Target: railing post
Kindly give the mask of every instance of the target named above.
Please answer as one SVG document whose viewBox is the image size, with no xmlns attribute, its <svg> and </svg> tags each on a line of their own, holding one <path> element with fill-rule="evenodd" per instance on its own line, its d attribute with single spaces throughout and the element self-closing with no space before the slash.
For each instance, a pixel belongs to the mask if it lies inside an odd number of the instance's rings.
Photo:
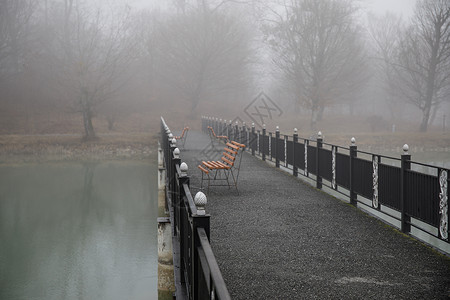
<svg viewBox="0 0 450 300">
<path fill-rule="evenodd" d="M 353 166 L 354 164 L 353 159 L 357 157 L 357 150 L 356 141 L 354 137 L 353 136 L 351 140 L 350 153 L 350 160 L 349 158 L 350 164 L 350 204 L 356 206 L 357 206 L 357 195 L 354 191 L 353 184 L 354 177 Z"/>
<path fill-rule="evenodd" d="M 265 154 L 266 146 L 268 150 L 268 144 L 267 146 L 266 144 L 266 126 L 267 125 L 263 124 L 262 134 L 263 140 L 263 145 L 264 145 L 262 153 L 262 161 L 265 161 L 266 159 Z"/>
<path fill-rule="evenodd" d="M 190 179 L 187 174 L 188 168 L 187 164 L 183 162 L 180 166 L 181 173 L 179 178 L 180 194 L 179 192 L 178 203 L 176 210 L 175 215 L 177 227 L 174 227 L 174 234 L 177 228 L 178 230 L 180 246 L 180 274 L 181 274 L 180 278 L 182 285 L 184 285 L 185 279 L 185 266 L 183 262 L 187 259 L 184 255 L 185 251 L 184 250 L 187 245 L 184 245 L 184 237 L 186 233 L 186 228 L 182 225 L 184 224 L 181 218 L 182 214 L 182 210 L 184 207 L 184 198 L 187 196 L 183 187 L 183 184 L 188 184 L 189 187 Z"/>
<path fill-rule="evenodd" d="M 164 142 L 164 147 L 165 153 L 164 151 L 165 166 L 168 170 L 169 169 L 170 163 L 170 154 L 169 156 L 170 150 L 170 145 L 173 138 L 173 136 L 169 129 L 168 128 L 166 136 L 167 138 Z M 167 174 L 169 177 L 170 172 Z"/>
<path fill-rule="evenodd" d="M 241 129 L 240 138 L 238 142 L 244 144 L 246 143 L 245 138 L 246 140 L 246 124 L 247 123 L 243 122 L 243 125 Z M 246 145 L 247 147 L 249 146 L 247 145 Z"/>
<path fill-rule="evenodd" d="M 167 172 L 168 184 L 170 184 L 170 180 L 172 175 L 171 172 L 172 171 L 171 168 L 172 152 L 174 149 L 175 148 L 171 149 L 171 148 L 173 137 L 172 133 L 169 133 L 168 136 L 166 143 L 166 151 L 165 155 Z M 170 191 L 170 185 L 169 187 L 169 193 Z"/>
<path fill-rule="evenodd" d="M 175 201 L 174 196 L 176 193 L 175 189 L 177 177 L 176 176 L 176 168 L 175 164 L 177 161 L 179 165 L 179 158 L 177 159 L 176 160 L 174 152 L 176 148 L 176 140 L 177 139 L 173 138 L 170 145 L 170 162 L 169 167 L 170 171 L 169 184 L 169 191 L 170 199 L 173 207 L 175 205 Z"/>
<path fill-rule="evenodd" d="M 214 119 L 216 120 L 215 123 L 215 131 L 217 135 L 220 135 L 220 122 L 219 118 Z"/>
<path fill-rule="evenodd" d="M 200 260 L 197 249 L 201 246 L 200 240 L 197 229 L 200 227 L 204 229 L 206 233 L 209 241 L 210 235 L 210 215 L 206 214 L 205 207 L 207 203 L 207 198 L 205 194 L 199 191 L 194 198 L 194 202 L 197 208 L 197 214 L 192 216 L 193 242 L 191 246 L 192 260 L 193 272 L 192 277 L 193 299 L 198 299 L 201 292 L 199 289 L 201 283 L 199 281 L 199 273 L 204 271 L 200 268 L 199 261 Z"/>
<path fill-rule="evenodd" d="M 406 143 L 403 147 L 403 153 L 401 156 L 401 179 L 400 183 L 401 183 L 400 193 L 401 201 L 401 231 L 404 233 L 409 233 L 411 228 L 410 223 L 410 216 L 406 212 L 407 207 L 406 190 L 407 186 L 406 181 L 406 170 L 410 170 L 411 162 L 410 164 L 411 156 L 408 152 L 409 147 Z"/>
<path fill-rule="evenodd" d="M 174 222 L 172 225 L 174 229 L 173 231 L 175 236 L 177 235 L 179 220 L 178 215 L 179 217 L 179 213 L 177 210 L 179 207 L 179 191 L 177 191 L 177 186 L 179 186 L 176 181 L 177 179 L 177 173 L 176 168 L 177 164 L 179 166 L 181 162 L 180 156 L 180 152 L 179 148 L 175 148 L 173 152 L 173 157 L 172 162 L 171 169 L 174 175 L 171 179 L 172 188 L 171 191 L 171 195 L 172 207 L 174 215 L 175 215 Z"/>
<path fill-rule="evenodd" d="M 280 136 L 279 126 L 276 126 L 275 139 L 275 164 L 278 169 L 280 166 L 280 161 L 278 155 L 278 147 Z M 273 149 L 272 150 L 273 152 Z"/>
<path fill-rule="evenodd" d="M 316 157 L 316 188 L 321 189 L 322 187 L 322 178 L 320 175 L 320 166 L 319 168 L 320 160 L 319 158 L 320 148 L 324 147 L 323 146 L 323 139 L 321 131 L 319 131 L 318 134 L 317 138 Z"/>
<path fill-rule="evenodd" d="M 255 131 L 255 125 L 256 124 L 252 123 L 251 140 L 251 152 L 254 157 L 255 155 L 256 147 L 257 137 Z"/>
<path fill-rule="evenodd" d="M 236 121 L 235 124 L 234 139 L 236 141 L 238 141 L 239 134 L 238 121 Z"/>
<path fill-rule="evenodd" d="M 256 131 L 255 141 L 256 153 L 257 151 L 260 156 L 261 154 L 261 132 L 259 129 L 257 130 Z"/>
<path fill-rule="evenodd" d="M 298 169 L 296 160 L 295 147 L 296 149 L 295 144 L 298 143 L 298 132 L 297 128 L 294 128 L 293 141 L 292 147 L 293 147 L 292 151 L 293 161 L 293 176 L 297 177 L 298 175 Z"/>
</svg>

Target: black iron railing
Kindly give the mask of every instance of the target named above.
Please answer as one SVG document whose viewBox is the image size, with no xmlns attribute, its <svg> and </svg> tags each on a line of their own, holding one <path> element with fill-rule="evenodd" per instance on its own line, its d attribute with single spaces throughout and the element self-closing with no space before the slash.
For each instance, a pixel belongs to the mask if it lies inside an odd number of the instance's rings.
<svg viewBox="0 0 450 300">
<path fill-rule="evenodd" d="M 186 164 L 181 162 L 179 149 L 175 145 L 173 136 L 163 118 L 161 118 L 161 138 L 160 142 L 164 155 L 164 166 L 166 170 L 166 209 L 170 211 L 173 233 L 178 245 L 174 245 L 174 257 L 174 261 L 179 261 L 179 267 L 175 266 L 175 271 L 180 273 L 175 275 L 175 280 L 180 280 L 176 284 L 184 290 L 179 294 L 184 294 L 189 299 L 231 299 L 211 248 L 209 240 L 210 236 L 210 215 L 205 214 L 204 207 L 206 199 L 203 194 L 197 194 L 195 200 L 191 194 Z"/>
<path fill-rule="evenodd" d="M 254 126 L 250 128 L 236 124 L 226 124 L 216 118 L 202 117 L 202 127 L 225 128 L 227 135 L 232 137 L 239 142 L 249 145 L 247 151 L 263 160 L 270 160 L 278 167 L 287 168 L 295 176 L 301 175 L 315 181 L 316 187 L 321 189 L 323 185 L 349 198 L 351 204 L 373 209 L 398 221 L 400 229 L 406 233 L 411 233 L 412 228 L 425 232 L 449 243 L 448 228 L 449 224 L 448 203 L 449 170 L 447 169 L 412 161 L 406 144 L 401 159 L 367 152 L 359 151 L 353 139 L 351 146 L 345 147 L 324 143 L 320 131 L 316 139 L 308 139 L 299 137 L 296 131 L 293 135 L 281 135 L 278 129 L 274 132 L 267 132 L 265 128 L 256 131 Z M 418 166 L 427 169 L 427 173 L 419 170 Z"/>
</svg>

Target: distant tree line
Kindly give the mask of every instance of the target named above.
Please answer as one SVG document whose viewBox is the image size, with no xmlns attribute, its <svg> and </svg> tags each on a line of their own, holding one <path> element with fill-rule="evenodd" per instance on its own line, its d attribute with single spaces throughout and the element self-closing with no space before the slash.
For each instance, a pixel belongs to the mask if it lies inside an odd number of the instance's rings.
<svg viewBox="0 0 450 300">
<path fill-rule="evenodd" d="M 384 92 L 387 103 L 409 103 L 422 112 L 419 130 L 426 131 L 442 104 L 450 99 L 450 2 L 446 0 L 418 0 L 411 23 L 405 23 L 398 16 L 370 17 L 367 27 L 362 21 L 358 1 L 348 0 L 173 0 L 171 10 L 135 11 L 121 1 L 108 1 L 108 5 L 79 0 L 0 0 L 0 86 L 25 87 L 27 73 L 38 73 L 40 88 L 50 91 L 71 112 L 80 113 L 86 141 L 96 137 L 92 119 L 100 113 L 105 115 L 112 130 L 120 113 L 127 110 L 126 101 L 119 101 L 125 88 L 141 86 L 144 101 L 169 101 L 177 99 L 189 104 L 184 109 L 193 117 L 202 105 L 211 101 L 226 102 L 233 98 L 246 99 L 255 92 L 263 62 L 262 57 L 270 57 L 270 66 L 262 66 L 272 70 L 272 81 L 276 82 L 292 95 L 298 105 L 310 111 L 310 126 L 314 129 L 327 107 L 340 104 L 351 105 L 363 97 L 368 85 L 374 85 Z M 0 95 L 0 105 L 6 105 L 5 95 Z"/>
</svg>

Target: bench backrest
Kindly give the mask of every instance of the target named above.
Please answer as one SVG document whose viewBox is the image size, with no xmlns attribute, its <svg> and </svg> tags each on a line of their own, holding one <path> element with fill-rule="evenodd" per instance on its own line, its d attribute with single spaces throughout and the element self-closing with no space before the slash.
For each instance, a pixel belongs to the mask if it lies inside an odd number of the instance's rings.
<svg viewBox="0 0 450 300">
<path fill-rule="evenodd" d="M 226 143 L 226 147 L 224 149 L 223 155 L 221 159 L 223 163 L 229 166 L 229 167 L 233 167 L 236 162 L 236 160 L 240 150 L 245 148 L 245 145 L 232 141 Z M 240 159 L 239 161 L 239 166 L 240 164 Z"/>
<path fill-rule="evenodd" d="M 210 130 L 210 134 L 211 134 L 215 137 L 217 137 L 215 133 L 213 128 L 210 126 L 206 127 Z"/>
</svg>

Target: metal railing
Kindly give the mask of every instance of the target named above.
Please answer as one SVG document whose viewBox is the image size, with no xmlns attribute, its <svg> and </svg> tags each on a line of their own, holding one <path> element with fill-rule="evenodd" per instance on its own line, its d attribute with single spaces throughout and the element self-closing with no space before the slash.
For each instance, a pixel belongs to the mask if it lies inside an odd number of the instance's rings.
<svg viewBox="0 0 450 300">
<path fill-rule="evenodd" d="M 202 128 L 206 133 L 206 129 L 209 125 L 222 134 L 227 135 L 237 141 L 250 146 L 246 150 L 253 155 L 273 162 L 276 167 L 290 170 L 294 176 L 303 176 L 315 181 L 316 187 L 320 189 L 325 186 L 349 198 L 351 205 L 361 205 L 366 208 L 370 208 L 397 221 L 402 232 L 411 233 L 412 228 L 429 234 L 449 244 L 448 227 L 449 222 L 448 203 L 449 170 L 444 168 L 412 161 L 407 144 L 403 147 L 404 152 L 400 158 L 396 158 L 362 151 L 358 151 L 354 138 L 352 138 L 351 145 L 347 147 L 324 143 L 320 131 L 315 139 L 300 138 L 295 129 L 293 135 L 280 134 L 278 127 L 275 132 L 267 132 L 264 126 L 260 131 L 248 126 L 221 122 L 218 118 L 202 117 Z M 426 168 L 428 172 L 414 170 L 414 165 Z"/>
<path fill-rule="evenodd" d="M 176 273 L 179 269 L 179 274 L 175 274 L 175 280 L 180 280 L 176 284 L 184 290 L 176 294 L 185 295 L 189 299 L 218 299 L 222 300 L 231 299 L 210 245 L 210 215 L 206 214 L 204 208 L 206 204 L 206 196 L 199 191 L 193 199 L 189 186 L 189 177 L 187 173 L 187 165 L 181 162 L 179 150 L 176 146 L 176 140 L 162 117 L 161 118 L 161 138 L 160 142 L 164 155 L 164 166 L 166 170 L 166 208 L 170 213 L 174 237 L 180 246 L 178 250 L 174 244 L 174 260 L 179 261 L 179 268 L 175 268 Z"/>
</svg>

